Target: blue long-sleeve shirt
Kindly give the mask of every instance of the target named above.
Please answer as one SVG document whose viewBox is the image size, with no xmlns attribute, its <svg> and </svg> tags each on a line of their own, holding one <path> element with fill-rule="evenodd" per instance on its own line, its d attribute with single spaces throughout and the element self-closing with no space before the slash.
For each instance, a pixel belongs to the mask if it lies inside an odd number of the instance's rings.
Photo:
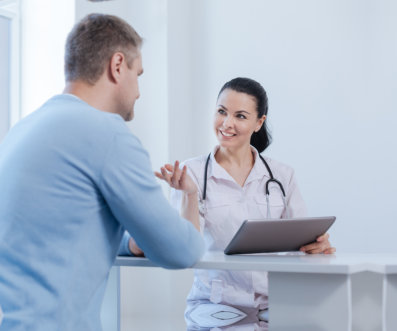
<svg viewBox="0 0 397 331">
<path fill-rule="evenodd" d="M 52 98 L 39 109 L 13 127 L 0 146 L 0 305 L 4 313 L 4 319 L 0 329 L 40 331 L 55 330 L 101 330 L 99 315 L 108 274 L 117 253 L 124 229 L 130 232 L 147 257 L 159 265 L 168 268 L 181 268 L 191 266 L 200 258 L 204 250 L 201 236 L 189 222 L 180 218 L 177 212 L 169 205 L 153 175 L 148 155 L 136 137 L 130 133 L 121 116 L 97 110 L 73 95 L 60 95 Z"/>
</svg>

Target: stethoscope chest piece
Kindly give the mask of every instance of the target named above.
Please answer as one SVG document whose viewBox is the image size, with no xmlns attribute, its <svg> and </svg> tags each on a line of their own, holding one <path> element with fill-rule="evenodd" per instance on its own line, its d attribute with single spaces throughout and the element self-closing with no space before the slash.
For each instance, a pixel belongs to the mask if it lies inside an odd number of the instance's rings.
<svg viewBox="0 0 397 331">
<path fill-rule="evenodd" d="M 199 199 L 199 211 L 201 215 L 205 215 L 207 210 L 205 200 L 201 199 Z"/>
</svg>

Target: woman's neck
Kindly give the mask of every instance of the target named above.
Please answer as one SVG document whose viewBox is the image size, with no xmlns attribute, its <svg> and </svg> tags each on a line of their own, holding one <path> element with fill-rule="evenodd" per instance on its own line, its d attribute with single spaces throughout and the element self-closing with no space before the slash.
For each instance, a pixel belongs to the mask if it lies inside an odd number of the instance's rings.
<svg viewBox="0 0 397 331">
<path fill-rule="evenodd" d="M 220 147 L 215 154 L 215 158 L 218 164 L 226 170 L 234 179 L 240 186 L 243 186 L 250 172 L 253 167 L 255 161 L 253 153 L 249 145 L 239 149 L 232 149 L 224 148 Z"/>
<path fill-rule="evenodd" d="M 248 165 L 252 166 L 254 162 L 254 157 L 250 145 L 237 149 L 233 149 L 225 148 L 221 147 L 216 151 L 215 156 L 216 161 L 220 164 L 231 164 L 238 167 L 243 167 Z"/>
</svg>

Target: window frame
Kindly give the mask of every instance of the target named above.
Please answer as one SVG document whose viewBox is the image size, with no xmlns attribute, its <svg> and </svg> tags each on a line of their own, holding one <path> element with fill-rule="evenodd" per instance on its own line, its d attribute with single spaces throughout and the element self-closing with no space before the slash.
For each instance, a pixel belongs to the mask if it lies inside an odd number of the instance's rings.
<svg viewBox="0 0 397 331">
<path fill-rule="evenodd" d="M 8 129 L 12 127 L 19 120 L 21 115 L 20 106 L 20 30 L 20 0 L 0 0 L 0 16 L 10 20 L 10 55 L 9 86 L 9 92 Z"/>
</svg>

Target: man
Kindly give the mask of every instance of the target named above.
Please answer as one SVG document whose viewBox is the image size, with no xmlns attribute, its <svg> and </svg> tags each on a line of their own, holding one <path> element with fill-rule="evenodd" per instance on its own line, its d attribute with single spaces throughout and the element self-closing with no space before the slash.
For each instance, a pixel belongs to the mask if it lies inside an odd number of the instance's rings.
<svg viewBox="0 0 397 331">
<path fill-rule="evenodd" d="M 130 232 L 147 257 L 159 265 L 168 268 L 181 268 L 193 265 L 201 256 L 204 248 L 200 234 L 189 221 L 181 218 L 164 197 L 151 169 L 148 155 L 136 137 L 131 134 L 124 122 L 133 119 L 135 101 L 139 97 L 138 78 L 143 72 L 140 49 L 142 39 L 126 22 L 114 16 L 91 14 L 78 23 L 69 34 L 66 44 L 65 61 L 66 86 L 63 94 L 52 98 L 36 111 L 12 128 L 0 147 L 0 304 L 4 314 L 1 330 L 101 330 L 99 314 L 108 274 L 119 248 L 124 229 Z M 127 236 L 121 250 L 128 251 Z"/>
</svg>

